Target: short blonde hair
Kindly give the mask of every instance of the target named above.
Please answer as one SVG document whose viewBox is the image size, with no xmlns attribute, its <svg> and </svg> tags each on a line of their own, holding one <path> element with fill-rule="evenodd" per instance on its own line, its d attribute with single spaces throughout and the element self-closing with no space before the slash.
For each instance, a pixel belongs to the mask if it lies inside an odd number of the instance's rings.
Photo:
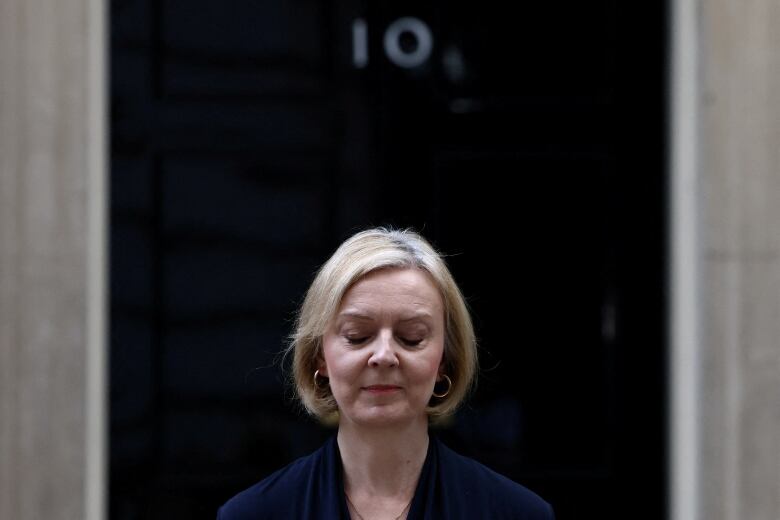
<svg viewBox="0 0 780 520">
<path fill-rule="evenodd" d="M 432 398 L 426 410 L 431 420 L 435 422 L 452 414 L 471 390 L 475 381 L 478 364 L 477 346 L 471 318 L 465 300 L 440 254 L 420 235 L 414 231 L 374 228 L 357 233 L 345 241 L 318 271 L 299 310 L 286 354 L 292 354 L 292 376 L 297 395 L 306 410 L 322 420 L 337 413 L 337 404 L 327 384 L 315 384 L 314 375 L 322 358 L 322 338 L 338 311 L 342 298 L 349 288 L 361 278 L 374 271 L 387 268 L 416 268 L 426 272 L 438 288 L 444 304 L 445 338 L 443 361 L 444 372 L 452 381 L 451 389 L 444 398 Z"/>
</svg>

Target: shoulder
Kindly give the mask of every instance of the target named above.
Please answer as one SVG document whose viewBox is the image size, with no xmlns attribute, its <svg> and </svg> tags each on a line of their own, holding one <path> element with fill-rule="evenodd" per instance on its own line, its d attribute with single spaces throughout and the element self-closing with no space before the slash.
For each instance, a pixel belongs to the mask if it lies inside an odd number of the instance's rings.
<svg viewBox="0 0 780 520">
<path fill-rule="evenodd" d="M 473 499 L 488 506 L 492 512 L 493 518 L 514 518 L 532 520 L 552 520 L 554 516 L 552 508 L 546 501 L 529 489 L 496 472 L 473 459 L 466 457 L 455 452 L 439 441 L 438 445 L 441 468 L 448 480 L 452 478 L 457 481 L 456 488 L 460 490 L 463 497 L 469 496 Z"/>
<path fill-rule="evenodd" d="M 303 495 L 315 470 L 322 462 L 322 452 L 326 447 L 324 446 L 311 454 L 300 458 L 283 468 L 273 473 L 261 481 L 231 498 L 219 510 L 216 520 L 237 520 L 265 518 L 283 518 L 285 512 L 290 512 L 290 505 Z"/>
</svg>

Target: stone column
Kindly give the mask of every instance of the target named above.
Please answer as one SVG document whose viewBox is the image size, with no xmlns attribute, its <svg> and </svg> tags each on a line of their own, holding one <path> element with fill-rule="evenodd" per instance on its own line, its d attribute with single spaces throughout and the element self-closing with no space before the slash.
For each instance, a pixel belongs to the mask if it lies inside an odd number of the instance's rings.
<svg viewBox="0 0 780 520">
<path fill-rule="evenodd" d="M 775 0 L 747 0 L 739 3 L 726 0 L 678 0 L 672 11 L 676 12 L 674 86 L 673 184 L 680 214 L 695 218 L 690 246 L 680 240 L 675 258 L 682 261 L 679 248 L 689 248 L 688 268 L 676 262 L 677 283 L 691 290 L 687 318 L 678 312 L 673 319 L 674 348 L 672 357 L 674 380 L 673 454 L 673 508 L 675 520 L 777 520 L 780 516 L 780 29 L 780 4 Z M 686 296 L 676 292 L 677 312 L 685 309 Z M 678 219 L 673 225 L 680 239 L 686 224 Z M 688 61 L 682 60 L 680 52 L 688 52 Z M 696 279 L 685 280 L 685 272 Z"/>
<path fill-rule="evenodd" d="M 106 282 L 106 187 L 105 132 L 106 68 L 105 5 L 101 0 L 1 0 L 0 5 L 0 519 L 97 519 L 105 517 L 105 438 Z"/>
</svg>

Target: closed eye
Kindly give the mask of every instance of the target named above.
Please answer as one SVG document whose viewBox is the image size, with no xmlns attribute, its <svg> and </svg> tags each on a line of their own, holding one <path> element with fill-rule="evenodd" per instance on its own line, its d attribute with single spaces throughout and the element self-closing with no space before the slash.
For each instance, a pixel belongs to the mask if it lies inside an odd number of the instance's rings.
<svg viewBox="0 0 780 520">
<path fill-rule="evenodd" d="M 345 339 L 349 345 L 360 345 L 368 341 L 372 336 L 357 337 L 345 336 Z M 400 337 L 402 338 L 398 338 L 400 342 L 409 347 L 413 347 L 418 346 L 423 342 L 423 338 L 419 339 L 407 338 Z"/>
</svg>

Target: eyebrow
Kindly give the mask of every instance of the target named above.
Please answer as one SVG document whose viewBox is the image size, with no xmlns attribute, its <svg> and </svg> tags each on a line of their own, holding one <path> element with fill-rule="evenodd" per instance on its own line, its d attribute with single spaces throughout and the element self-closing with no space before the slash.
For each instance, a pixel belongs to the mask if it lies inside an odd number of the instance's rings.
<svg viewBox="0 0 780 520">
<path fill-rule="evenodd" d="M 366 321 L 373 321 L 373 317 L 358 311 L 347 311 L 340 313 L 337 317 L 339 322 L 344 319 L 349 318 Z M 429 312 L 423 311 L 416 311 L 413 316 L 399 320 L 402 323 L 421 320 L 427 318 L 429 319 L 433 317 Z"/>
</svg>

